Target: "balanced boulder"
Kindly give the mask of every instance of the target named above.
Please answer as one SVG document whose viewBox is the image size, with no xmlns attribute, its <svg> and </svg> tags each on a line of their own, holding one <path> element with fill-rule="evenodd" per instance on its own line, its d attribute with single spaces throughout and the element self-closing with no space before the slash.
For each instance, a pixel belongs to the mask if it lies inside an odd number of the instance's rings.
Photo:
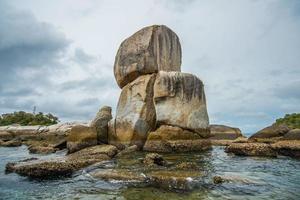
<svg viewBox="0 0 300 200">
<path fill-rule="evenodd" d="M 156 113 L 156 120 L 158 125 L 168 125 L 182 127 L 180 128 L 191 130 L 198 133 L 203 137 L 209 137 L 209 120 L 206 106 L 206 102 L 204 90 L 204 86 L 201 80 L 194 75 L 186 73 L 176 72 L 166 72 L 160 71 L 157 76 L 154 86 L 154 101 Z"/>
<path fill-rule="evenodd" d="M 107 106 L 105 106 L 101 108 L 94 119 L 94 120 L 91 121 L 90 126 L 90 127 L 94 127 L 96 129 L 98 142 L 103 143 L 108 143 L 108 123 L 112 118 L 112 116 L 111 111 L 112 111 L 111 107 Z"/>
<path fill-rule="evenodd" d="M 145 27 L 128 38 L 122 42 L 120 46 L 115 59 L 114 70 L 114 74 L 118 84 L 121 89 L 127 84 L 131 82 L 140 76 L 147 74 L 156 73 L 161 70 L 166 71 L 180 71 L 181 61 L 181 46 L 179 40 L 177 36 L 172 30 L 167 27 L 163 25 L 155 25 L 153 26 Z"/>
</svg>

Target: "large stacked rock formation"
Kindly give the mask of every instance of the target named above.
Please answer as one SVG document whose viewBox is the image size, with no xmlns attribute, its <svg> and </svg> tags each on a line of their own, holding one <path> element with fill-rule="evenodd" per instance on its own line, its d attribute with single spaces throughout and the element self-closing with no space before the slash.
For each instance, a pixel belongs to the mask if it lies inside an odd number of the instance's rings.
<svg viewBox="0 0 300 200">
<path fill-rule="evenodd" d="M 116 112 L 116 118 L 109 123 L 109 143 L 122 147 L 136 145 L 141 149 L 147 143 L 145 150 L 152 151 L 185 151 L 193 149 L 197 150 L 206 149 L 209 145 L 205 138 L 209 137 L 209 122 L 206 105 L 204 86 L 201 80 L 194 75 L 180 72 L 181 62 L 181 48 L 179 40 L 176 34 L 166 26 L 160 26 L 157 25 L 144 28 L 123 41 L 117 53 L 114 68 L 114 72 L 117 83 L 122 89 Z M 160 145 L 166 140 L 169 145 Z M 171 131 L 176 129 L 176 134 Z M 194 146 L 199 143 L 199 148 Z M 160 140 L 152 139 L 160 137 Z M 165 134 L 171 134 L 170 137 Z"/>
</svg>

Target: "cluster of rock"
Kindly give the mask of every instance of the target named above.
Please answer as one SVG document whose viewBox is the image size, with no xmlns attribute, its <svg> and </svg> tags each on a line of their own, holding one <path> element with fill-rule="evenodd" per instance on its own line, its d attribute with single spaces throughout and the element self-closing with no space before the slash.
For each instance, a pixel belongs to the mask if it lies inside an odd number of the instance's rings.
<svg viewBox="0 0 300 200">
<path fill-rule="evenodd" d="M 231 143 L 225 150 L 226 152 L 244 156 L 262 156 L 277 157 L 278 155 L 282 155 L 300 158 L 300 129 L 291 129 L 285 125 L 280 125 L 274 124 L 265 128 L 264 128 L 253 135 L 247 140 L 242 143 Z"/>
<path fill-rule="evenodd" d="M 117 82 L 122 91 L 118 103 L 115 118 L 109 124 L 108 142 L 122 148 L 133 145 L 137 145 L 141 149 L 149 151 L 185 151 L 206 149 L 210 143 L 204 139 L 209 137 L 209 122 L 206 105 L 204 86 L 201 80 L 194 75 L 181 72 L 181 48 L 178 36 L 168 27 L 155 25 L 148 27 L 142 29 L 123 41 L 117 53 L 114 68 L 114 74 Z"/>
</svg>

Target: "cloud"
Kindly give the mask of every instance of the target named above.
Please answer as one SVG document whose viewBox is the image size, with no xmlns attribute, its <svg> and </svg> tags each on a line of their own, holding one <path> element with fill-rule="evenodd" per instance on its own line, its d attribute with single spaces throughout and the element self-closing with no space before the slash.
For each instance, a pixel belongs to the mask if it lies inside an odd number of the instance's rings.
<svg viewBox="0 0 300 200">
<path fill-rule="evenodd" d="M 300 112 L 299 78 L 300 36 L 300 1 L 257 1 L 249 0 L 241 1 L 235 0 L 231 2 L 206 0 L 166 1 L 151 0 L 147 1 L 95 1 L 53 0 L 46 3 L 41 1 L 29 0 L 25 2 L 10 0 L 0 4 L 0 39 L 0 58 L 0 93 L 0 112 L 22 109 L 31 110 L 34 104 L 42 111 L 56 113 L 62 120 L 89 120 L 97 111 L 101 105 L 110 105 L 115 109 L 120 91 L 116 84 L 113 74 L 114 59 L 119 43 L 142 27 L 152 24 L 166 24 L 178 34 L 182 45 L 183 55 L 182 72 L 193 73 L 203 80 L 205 86 L 210 123 L 222 123 L 239 127 L 245 132 L 252 132 L 270 124 L 277 118 L 289 112 Z"/>
</svg>

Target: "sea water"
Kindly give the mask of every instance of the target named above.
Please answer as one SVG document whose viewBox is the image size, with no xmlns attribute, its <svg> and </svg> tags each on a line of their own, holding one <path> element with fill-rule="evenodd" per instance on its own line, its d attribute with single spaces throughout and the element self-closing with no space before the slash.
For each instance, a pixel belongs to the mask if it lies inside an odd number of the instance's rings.
<svg viewBox="0 0 300 200">
<path fill-rule="evenodd" d="M 44 199 L 121 199 L 132 199 L 140 200 L 144 199 L 148 200 L 157 199 L 167 200 L 174 199 L 242 199 L 280 199 L 295 200 L 300 199 L 300 160 L 294 159 L 288 157 L 270 158 L 246 157 L 241 157 L 226 154 L 223 147 L 215 147 L 210 151 L 198 153 L 172 154 L 164 154 L 164 157 L 170 162 L 178 162 L 187 161 L 196 163 L 201 171 L 206 175 L 199 179 L 196 187 L 190 191 L 174 191 L 145 185 L 138 183 L 134 183 L 118 181 L 109 181 L 97 180 L 90 176 L 89 172 L 98 168 L 90 168 L 80 171 L 69 178 L 61 178 L 57 180 L 35 180 L 12 173 L 10 174 L 5 174 L 5 163 L 35 157 L 39 157 L 44 159 L 62 156 L 66 152 L 60 152 L 46 156 L 39 156 L 29 153 L 25 145 L 20 147 L 0 147 L 0 199 Z M 117 162 L 114 160 L 103 163 L 101 167 L 109 168 L 116 167 L 132 166 L 133 169 L 138 170 L 137 161 L 143 158 L 144 153 L 134 153 Z M 212 178 L 217 175 L 229 178 L 230 181 L 217 185 L 213 183 Z"/>
</svg>

